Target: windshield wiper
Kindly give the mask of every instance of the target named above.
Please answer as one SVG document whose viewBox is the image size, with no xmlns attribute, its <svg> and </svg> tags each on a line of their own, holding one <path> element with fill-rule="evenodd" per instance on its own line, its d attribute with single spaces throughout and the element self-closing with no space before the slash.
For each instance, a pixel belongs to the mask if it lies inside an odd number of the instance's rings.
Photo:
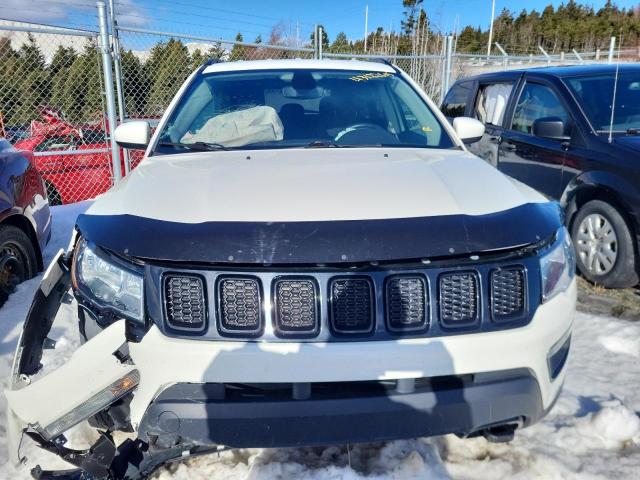
<svg viewBox="0 0 640 480">
<path fill-rule="evenodd" d="M 305 146 L 305 148 L 380 148 L 386 145 L 380 144 L 339 144 L 334 141 L 328 140 L 314 140 Z"/>
<path fill-rule="evenodd" d="M 230 148 L 220 144 L 216 143 L 211 143 L 199 141 L 192 143 L 170 142 L 161 142 L 158 146 L 184 147 L 185 148 L 198 151 L 209 151 L 226 150 L 230 150 Z"/>
<path fill-rule="evenodd" d="M 340 148 L 343 146 L 338 144 L 334 141 L 328 140 L 314 140 L 305 146 L 305 148 Z"/>
</svg>

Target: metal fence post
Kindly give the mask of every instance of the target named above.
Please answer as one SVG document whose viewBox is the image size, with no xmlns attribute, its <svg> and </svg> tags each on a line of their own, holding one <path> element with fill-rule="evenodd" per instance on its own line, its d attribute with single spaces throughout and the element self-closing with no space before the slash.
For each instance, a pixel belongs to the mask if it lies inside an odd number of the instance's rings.
<svg viewBox="0 0 640 480">
<path fill-rule="evenodd" d="M 613 63 L 615 46 L 616 44 L 616 38 L 614 35 L 612 38 L 611 36 L 609 51 L 608 58 L 608 62 L 609 64 Z"/>
<path fill-rule="evenodd" d="M 115 15 L 114 0 L 109 0 L 109 14 L 111 30 L 112 46 L 116 91 L 118 100 L 117 104 L 120 123 L 124 123 L 126 113 L 126 106 L 123 89 L 123 80 L 121 66 L 121 59 L 119 37 Z M 123 149 L 124 161 L 125 175 L 129 174 L 131 168 L 129 154 L 128 150 Z"/>
<path fill-rule="evenodd" d="M 508 66 L 509 60 L 509 56 L 508 54 L 502 46 L 497 42 L 495 42 L 496 47 L 498 48 L 501 53 L 503 57 L 503 66 L 506 67 Z"/>
<path fill-rule="evenodd" d="M 541 45 L 538 45 L 539 50 L 540 50 L 547 60 L 547 65 L 551 65 L 551 58 L 546 51 Z"/>
<path fill-rule="evenodd" d="M 452 65 L 453 41 L 453 36 L 447 36 L 446 39 L 445 53 L 444 70 L 443 87 L 442 85 L 441 102 L 445 96 L 449 89 L 451 77 Z"/>
<path fill-rule="evenodd" d="M 98 19 L 100 34 L 100 50 L 102 55 L 102 59 L 107 113 L 109 128 L 109 134 L 112 158 L 114 184 L 120 181 L 122 177 L 120 159 L 119 148 L 115 140 L 114 132 L 117 125 L 116 111 L 112 67 L 112 62 L 107 25 L 105 2 L 99 1 L 96 4 L 98 12 Z"/>
<path fill-rule="evenodd" d="M 319 27 L 318 28 L 318 36 L 317 34 L 318 42 L 318 58 L 321 59 L 323 58 L 323 27 L 321 26 Z"/>
</svg>

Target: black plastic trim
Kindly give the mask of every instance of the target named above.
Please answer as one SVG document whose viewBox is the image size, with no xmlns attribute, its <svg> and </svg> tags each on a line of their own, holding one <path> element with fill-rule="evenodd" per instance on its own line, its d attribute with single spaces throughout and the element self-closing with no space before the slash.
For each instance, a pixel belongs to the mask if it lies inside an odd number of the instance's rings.
<svg viewBox="0 0 640 480">
<path fill-rule="evenodd" d="M 438 318 L 441 325 L 445 328 L 451 330 L 460 330 L 464 328 L 478 327 L 481 321 L 484 304 L 483 299 L 485 297 L 483 293 L 483 286 L 479 272 L 476 270 L 462 270 L 458 271 L 449 271 L 441 273 L 437 278 L 438 302 Z M 475 280 L 477 288 L 476 291 L 476 315 L 474 319 L 468 321 L 451 323 L 443 320 L 441 313 L 442 301 L 441 278 L 454 275 L 464 275 L 469 274 L 473 276 Z"/>
<path fill-rule="evenodd" d="M 455 433 L 464 436 L 518 417 L 524 419 L 524 425 L 528 425 L 543 417 L 544 411 L 538 382 L 529 370 L 524 369 L 465 377 L 436 377 L 416 388 L 415 392 L 402 394 L 393 389 L 377 387 L 357 393 L 322 394 L 322 390 L 314 390 L 313 383 L 310 399 L 296 400 L 291 397 L 251 395 L 239 398 L 230 395 L 225 397 L 223 384 L 174 384 L 163 390 L 147 409 L 140 425 L 139 435 L 143 440 L 151 435 L 177 437 L 199 444 L 215 444 L 238 448 L 294 447 L 383 441 Z M 164 420 L 167 416 L 165 412 L 171 412 L 173 421 L 168 425 Z"/>
</svg>

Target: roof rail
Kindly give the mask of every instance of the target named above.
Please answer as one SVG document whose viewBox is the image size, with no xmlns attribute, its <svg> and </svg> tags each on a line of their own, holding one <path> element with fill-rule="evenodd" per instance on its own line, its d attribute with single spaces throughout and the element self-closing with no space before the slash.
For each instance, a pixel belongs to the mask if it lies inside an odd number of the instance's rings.
<svg viewBox="0 0 640 480">
<path fill-rule="evenodd" d="M 207 67 L 218 63 L 222 63 L 222 60 L 214 58 L 212 58 L 205 60 L 198 68 L 198 73 L 202 73 L 203 70 Z"/>
</svg>

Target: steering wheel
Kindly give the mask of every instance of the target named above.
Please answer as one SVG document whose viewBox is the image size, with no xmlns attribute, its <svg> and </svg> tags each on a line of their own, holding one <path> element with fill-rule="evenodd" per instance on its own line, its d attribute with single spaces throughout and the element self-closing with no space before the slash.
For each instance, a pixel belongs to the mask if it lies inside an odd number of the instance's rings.
<svg viewBox="0 0 640 480">
<path fill-rule="evenodd" d="M 339 144 L 394 144 L 398 143 L 397 138 L 380 125 L 372 123 L 358 123 L 350 126 L 342 130 L 335 136 L 334 141 Z"/>
</svg>

